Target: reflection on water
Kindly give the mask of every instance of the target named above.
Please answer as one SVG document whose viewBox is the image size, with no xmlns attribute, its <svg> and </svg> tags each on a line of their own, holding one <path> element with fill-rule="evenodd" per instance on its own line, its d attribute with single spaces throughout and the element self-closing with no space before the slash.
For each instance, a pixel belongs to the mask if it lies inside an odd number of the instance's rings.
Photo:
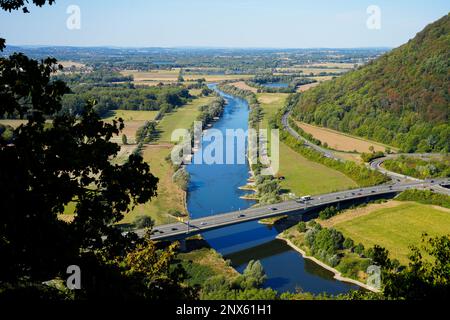
<svg viewBox="0 0 450 320">
<path fill-rule="evenodd" d="M 262 225 L 256 222 L 251 222 L 207 232 L 203 236 L 213 248 L 222 254 L 226 259 L 230 259 L 233 266 L 242 273 L 250 260 L 260 260 L 266 272 L 268 279 L 264 286 L 270 287 L 280 292 L 293 291 L 300 288 L 307 292 L 318 293 L 325 292 L 335 294 L 346 292 L 351 289 L 356 289 L 356 286 L 334 280 L 332 273 L 309 260 L 304 260 L 302 256 L 283 242 L 275 239 L 280 231 L 275 228 Z M 192 219 L 251 207 L 255 202 L 239 199 L 248 192 L 237 189 L 241 186 L 245 185 L 249 176 L 249 169 L 247 165 L 190 165 L 186 168 L 191 175 L 187 205 Z M 228 101 L 223 117 L 213 127 L 223 132 L 227 129 L 248 129 L 248 104 L 244 100 L 221 93 Z M 203 142 L 204 149 L 211 142 Z M 245 148 L 234 152 L 245 152 Z"/>
</svg>

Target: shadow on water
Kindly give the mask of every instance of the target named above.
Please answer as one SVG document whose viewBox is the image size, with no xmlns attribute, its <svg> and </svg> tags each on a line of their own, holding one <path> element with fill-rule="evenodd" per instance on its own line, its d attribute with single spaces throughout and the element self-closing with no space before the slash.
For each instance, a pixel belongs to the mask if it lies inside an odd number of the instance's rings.
<svg viewBox="0 0 450 320">
<path fill-rule="evenodd" d="M 279 233 L 303 220 L 307 221 L 318 216 L 318 209 L 306 214 L 289 217 L 273 227 L 262 225 L 257 222 L 249 222 L 203 233 L 203 237 L 209 245 L 230 260 L 233 266 L 240 272 L 244 270 L 250 260 L 260 260 L 268 277 L 265 286 L 270 287 L 280 292 L 293 291 L 300 288 L 307 292 L 336 294 L 348 292 L 359 287 L 335 280 L 332 273 L 309 260 L 305 260 L 300 254 L 281 241 L 275 239 Z M 246 192 L 237 188 L 245 185 L 249 176 L 249 170 L 248 165 L 192 165 L 186 167 L 191 176 L 191 180 L 187 202 L 188 209 L 192 219 L 251 207 L 256 202 L 240 199 Z M 214 124 L 214 128 L 223 132 L 227 129 L 248 129 L 248 104 L 243 100 L 221 93 L 228 101 L 223 117 Z M 203 147 L 207 146 L 208 142 L 203 142 Z M 246 152 L 246 150 L 236 150 L 236 152 Z"/>
</svg>

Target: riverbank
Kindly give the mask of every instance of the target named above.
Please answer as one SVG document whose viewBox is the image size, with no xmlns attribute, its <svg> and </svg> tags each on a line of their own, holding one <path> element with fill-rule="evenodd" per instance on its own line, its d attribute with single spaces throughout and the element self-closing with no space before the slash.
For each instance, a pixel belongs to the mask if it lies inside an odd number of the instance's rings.
<svg viewBox="0 0 450 320">
<path fill-rule="evenodd" d="M 301 249 L 288 239 L 284 238 L 282 234 L 279 234 L 276 238 L 283 241 L 293 249 L 302 255 L 303 258 L 310 260 L 317 264 L 323 268 L 333 273 L 336 280 L 353 284 L 370 291 L 377 293 L 381 292 L 380 291 L 354 279 L 349 278 L 342 276 L 342 273 L 330 266 L 326 264 L 314 257 L 306 255 L 306 252 Z"/>
</svg>

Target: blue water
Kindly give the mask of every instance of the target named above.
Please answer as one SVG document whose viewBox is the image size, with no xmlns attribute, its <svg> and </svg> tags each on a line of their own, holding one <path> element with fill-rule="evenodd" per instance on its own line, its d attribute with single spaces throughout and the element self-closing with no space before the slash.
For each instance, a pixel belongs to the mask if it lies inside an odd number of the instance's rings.
<svg viewBox="0 0 450 320">
<path fill-rule="evenodd" d="M 289 86 L 289 84 L 288 83 L 272 82 L 270 83 L 266 83 L 262 85 L 270 88 L 288 88 Z"/>
<path fill-rule="evenodd" d="M 260 260 L 266 272 L 268 279 L 264 286 L 270 287 L 280 292 L 293 291 L 300 288 L 306 291 L 318 294 L 324 292 L 335 294 L 347 292 L 358 287 L 334 280 L 331 273 L 303 257 L 283 242 L 275 239 L 279 232 L 275 228 L 262 225 L 256 222 L 251 222 L 208 232 L 202 235 L 210 245 L 227 259 L 230 259 L 233 265 L 238 271 L 242 272 L 250 260 Z M 250 175 L 248 164 L 235 165 L 217 164 L 212 165 L 200 164 L 191 164 L 186 167 L 191 176 L 191 180 L 188 192 L 187 206 L 192 219 L 251 207 L 256 202 L 239 199 L 248 192 L 237 189 L 246 184 Z M 221 119 L 215 123 L 214 128 L 223 132 L 227 129 L 248 129 L 248 106 L 247 101 L 219 92 L 227 99 L 228 103 Z M 212 142 L 202 141 L 203 150 Z M 245 152 L 245 147 L 234 152 Z M 211 134 L 211 129 L 207 134 Z"/>
</svg>

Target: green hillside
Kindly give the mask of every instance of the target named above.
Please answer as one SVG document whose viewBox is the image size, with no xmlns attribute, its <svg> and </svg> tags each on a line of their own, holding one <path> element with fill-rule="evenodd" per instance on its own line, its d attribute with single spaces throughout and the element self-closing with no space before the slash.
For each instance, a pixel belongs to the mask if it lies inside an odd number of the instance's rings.
<svg viewBox="0 0 450 320">
<path fill-rule="evenodd" d="M 450 61 L 450 13 L 439 20 L 429 25 L 406 44 L 384 55 L 361 68 L 332 81 L 326 82 L 304 94 L 294 111 L 294 116 L 302 121 L 330 128 L 398 147 L 406 152 L 450 152 L 450 124 L 449 119 L 450 101 L 449 97 Z"/>
</svg>

